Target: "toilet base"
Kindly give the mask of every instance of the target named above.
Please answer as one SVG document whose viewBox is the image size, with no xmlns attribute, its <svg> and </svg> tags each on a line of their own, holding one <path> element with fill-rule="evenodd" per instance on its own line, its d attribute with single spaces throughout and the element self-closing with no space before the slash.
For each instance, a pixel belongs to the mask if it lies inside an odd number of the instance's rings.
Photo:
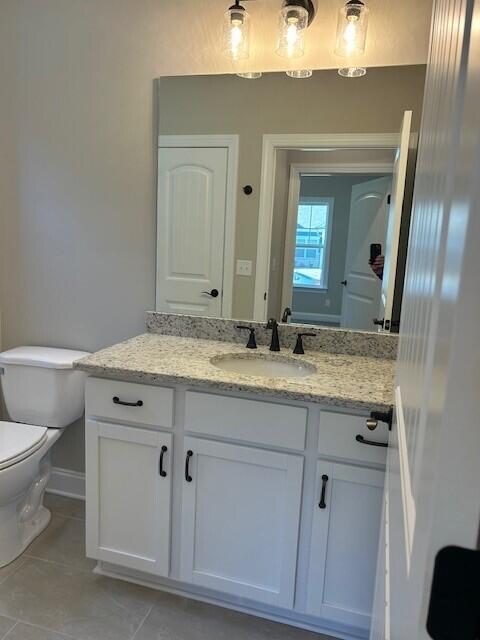
<svg viewBox="0 0 480 640">
<path fill-rule="evenodd" d="M 50 511 L 43 506 L 43 497 L 50 474 L 51 467 L 48 453 L 36 465 L 38 474 L 25 492 L 7 504 L 0 507 L 0 568 L 9 564 L 17 558 L 49 524 L 51 517 Z"/>
</svg>

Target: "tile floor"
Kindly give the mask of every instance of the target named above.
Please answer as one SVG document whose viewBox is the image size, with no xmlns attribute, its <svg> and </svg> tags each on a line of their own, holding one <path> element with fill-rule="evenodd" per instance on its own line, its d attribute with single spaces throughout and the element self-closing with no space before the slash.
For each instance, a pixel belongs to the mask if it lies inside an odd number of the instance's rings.
<svg viewBox="0 0 480 640">
<path fill-rule="evenodd" d="M 84 502 L 47 494 L 45 504 L 53 512 L 50 525 L 21 557 L 8 566 L 0 569 L 0 640 L 247 640 L 329 640 L 326 637 L 210 605 L 92 574 L 94 562 L 84 556 Z"/>
</svg>

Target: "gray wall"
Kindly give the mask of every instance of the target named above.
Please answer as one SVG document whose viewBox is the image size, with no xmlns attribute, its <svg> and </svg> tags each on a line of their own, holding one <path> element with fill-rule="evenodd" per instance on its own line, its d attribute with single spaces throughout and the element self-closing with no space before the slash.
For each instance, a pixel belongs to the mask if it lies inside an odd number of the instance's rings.
<svg viewBox="0 0 480 640">
<path fill-rule="evenodd" d="M 425 71 L 425 66 L 370 68 L 365 77 L 357 79 L 340 78 L 335 70 L 316 72 L 309 80 L 294 80 L 281 73 L 264 75 L 260 80 L 244 80 L 234 76 L 196 76 L 162 78 L 159 82 L 159 129 L 162 134 L 238 134 L 240 138 L 239 165 L 239 183 L 236 232 L 236 258 L 251 260 L 255 266 L 261 161 L 262 135 L 268 133 L 347 133 L 394 132 L 399 130 L 404 110 L 413 109 L 413 130 L 419 130 Z M 235 276 L 233 316 L 243 318 L 251 318 L 253 313 L 254 278 Z M 249 196 L 244 195 L 239 188 L 246 184 L 254 185 L 254 193 Z"/>
<path fill-rule="evenodd" d="M 146 29 L 145 14 L 118 2 L 5 1 L 1 3 L 0 36 L 0 67 L 2 94 L 0 102 L 0 297 L 3 348 L 26 344 L 79 348 L 92 351 L 142 332 L 144 310 L 154 307 L 155 223 L 155 162 L 154 143 L 157 117 L 153 113 L 156 34 Z M 83 426 L 81 422 L 67 429 L 54 450 L 54 464 L 76 470 L 84 469 Z"/>
</svg>

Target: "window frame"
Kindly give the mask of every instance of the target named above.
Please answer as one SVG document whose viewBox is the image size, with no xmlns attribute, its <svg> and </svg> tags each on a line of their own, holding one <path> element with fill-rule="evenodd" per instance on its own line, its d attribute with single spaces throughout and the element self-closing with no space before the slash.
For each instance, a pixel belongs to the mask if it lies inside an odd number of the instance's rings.
<svg viewBox="0 0 480 640">
<path fill-rule="evenodd" d="M 334 208 L 334 197 L 312 196 L 299 196 L 296 207 L 295 230 L 295 235 L 293 245 L 292 291 L 293 291 L 324 292 L 328 291 L 330 259 L 333 222 Z M 293 275 L 295 271 L 295 251 L 297 247 L 296 234 L 298 215 L 298 207 L 303 204 L 326 204 L 328 208 L 327 216 L 326 235 L 326 242 L 324 248 L 324 267 L 322 270 L 322 279 L 321 286 L 311 285 L 296 285 L 293 281 Z M 315 247 L 315 245 L 302 245 L 308 247 L 308 246 Z"/>
</svg>

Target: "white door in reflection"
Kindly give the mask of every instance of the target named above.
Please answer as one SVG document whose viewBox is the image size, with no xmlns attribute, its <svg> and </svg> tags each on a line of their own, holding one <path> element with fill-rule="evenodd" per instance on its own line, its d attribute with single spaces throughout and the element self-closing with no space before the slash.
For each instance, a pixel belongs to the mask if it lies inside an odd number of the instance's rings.
<svg viewBox="0 0 480 640">
<path fill-rule="evenodd" d="M 373 319 L 377 317 L 380 302 L 381 288 L 381 280 L 373 271 L 369 263 L 370 259 L 370 244 L 380 244 L 383 252 L 385 245 L 386 231 L 387 227 L 388 197 L 391 187 L 391 177 L 382 177 L 353 186 L 351 200 L 348 235 L 341 326 L 349 328 L 354 328 L 360 330 L 374 330 Z"/>
</svg>

